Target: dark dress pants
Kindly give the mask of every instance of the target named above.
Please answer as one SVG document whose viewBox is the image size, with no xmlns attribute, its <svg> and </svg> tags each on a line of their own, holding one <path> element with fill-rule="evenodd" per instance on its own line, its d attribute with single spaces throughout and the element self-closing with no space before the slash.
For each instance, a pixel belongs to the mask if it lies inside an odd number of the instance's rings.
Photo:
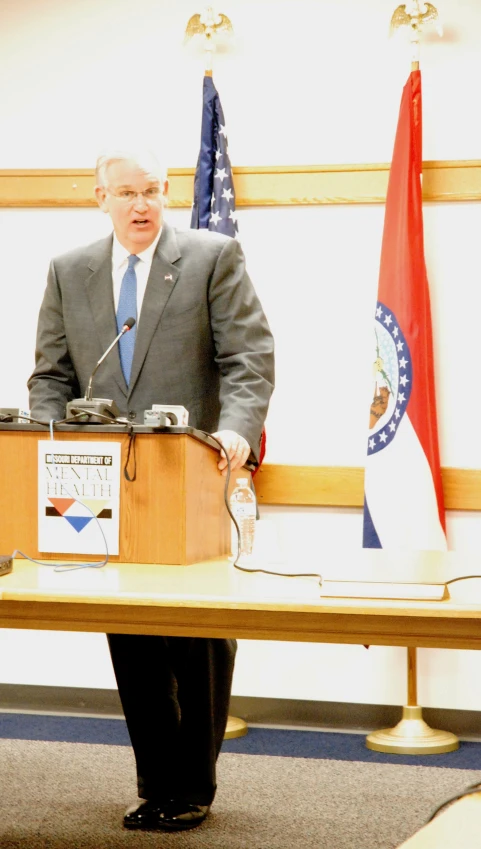
<svg viewBox="0 0 481 849">
<path fill-rule="evenodd" d="M 174 799 L 201 805 L 211 805 L 216 791 L 216 761 L 220 751 L 227 722 L 236 648 L 236 640 L 109 634 L 108 641 L 119 692 L 136 761 L 139 797 L 162 802 Z"/>
</svg>

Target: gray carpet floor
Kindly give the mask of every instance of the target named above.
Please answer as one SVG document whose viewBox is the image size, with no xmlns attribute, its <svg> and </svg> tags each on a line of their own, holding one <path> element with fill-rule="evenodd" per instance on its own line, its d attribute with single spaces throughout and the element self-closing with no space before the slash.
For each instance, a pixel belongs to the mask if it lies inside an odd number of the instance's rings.
<svg viewBox="0 0 481 849">
<path fill-rule="evenodd" d="M 422 826 L 435 807 L 479 778 L 479 771 L 442 768 L 222 753 L 219 760 L 217 794 L 210 816 L 200 827 L 189 832 L 172 834 L 128 832 L 122 828 L 122 818 L 126 807 L 136 799 L 134 762 L 131 750 L 124 746 L 0 740 L 0 849 L 120 849 L 124 847 L 196 849 L 393 849 Z"/>
</svg>

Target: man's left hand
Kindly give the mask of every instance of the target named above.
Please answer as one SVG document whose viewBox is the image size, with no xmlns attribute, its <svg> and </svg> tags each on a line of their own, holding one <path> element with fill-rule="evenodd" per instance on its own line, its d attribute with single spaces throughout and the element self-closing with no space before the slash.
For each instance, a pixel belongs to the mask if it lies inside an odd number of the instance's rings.
<svg viewBox="0 0 481 849">
<path fill-rule="evenodd" d="M 225 430 L 211 434 L 222 443 L 224 449 L 221 453 L 221 458 L 217 466 L 224 476 L 227 474 L 227 463 L 225 451 L 229 457 L 231 468 L 231 472 L 243 466 L 247 460 L 250 454 L 250 447 L 246 439 L 234 431 L 229 430 Z"/>
</svg>

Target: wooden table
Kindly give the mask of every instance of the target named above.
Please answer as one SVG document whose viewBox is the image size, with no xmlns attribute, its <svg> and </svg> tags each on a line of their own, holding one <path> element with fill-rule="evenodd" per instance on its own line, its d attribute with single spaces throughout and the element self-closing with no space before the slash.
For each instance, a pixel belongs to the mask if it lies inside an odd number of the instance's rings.
<svg viewBox="0 0 481 849">
<path fill-rule="evenodd" d="M 474 795 L 467 796 L 457 801 L 438 814 L 436 818 L 399 846 L 398 849 L 481 849 L 481 792 Z"/>
<path fill-rule="evenodd" d="M 382 551 L 360 550 L 346 553 L 323 552 L 308 562 L 279 566 L 263 564 L 266 569 L 324 572 L 324 579 L 413 580 L 442 582 L 458 575 L 475 574 L 480 578 L 451 584 L 449 598 L 442 601 L 324 598 L 317 578 L 289 578 L 239 572 L 225 559 L 185 566 L 117 564 L 97 569 L 57 572 L 47 563 L 39 565 L 20 559 L 15 559 L 12 573 L 0 578 L 0 627 L 8 628 L 222 637 L 295 641 L 468 649 L 481 649 L 481 557 L 453 553 L 425 552 L 393 555 Z"/>
<path fill-rule="evenodd" d="M 282 577 L 239 572 L 228 561 L 220 560 L 186 566 L 116 564 L 97 569 L 56 572 L 54 566 L 15 559 L 13 573 L 0 578 L 0 627 L 6 628 L 223 637 L 295 641 L 473 649 L 481 648 L 481 556 L 431 552 L 395 555 L 381 551 L 360 550 L 353 553 L 322 552 L 310 561 L 289 566 L 261 565 L 270 570 L 322 572 L 325 579 L 351 581 L 432 581 L 437 583 L 468 574 L 480 577 L 449 585 L 449 597 L 442 601 L 430 601 L 345 598 L 323 598 L 318 578 Z M 402 845 L 409 849 L 481 849 L 479 797 L 459 803 Z"/>
</svg>

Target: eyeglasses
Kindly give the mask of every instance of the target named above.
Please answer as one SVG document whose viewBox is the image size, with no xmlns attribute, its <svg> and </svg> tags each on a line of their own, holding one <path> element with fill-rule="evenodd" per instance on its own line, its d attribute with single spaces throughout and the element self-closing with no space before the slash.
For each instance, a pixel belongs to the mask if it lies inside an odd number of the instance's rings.
<svg viewBox="0 0 481 849">
<path fill-rule="evenodd" d="M 117 192 L 107 188 L 106 191 L 120 201 L 127 204 L 135 201 L 140 194 L 146 202 L 152 202 L 156 201 L 161 197 L 162 193 L 160 186 L 152 186 L 141 192 L 136 192 L 132 190 L 125 189 Z"/>
</svg>

